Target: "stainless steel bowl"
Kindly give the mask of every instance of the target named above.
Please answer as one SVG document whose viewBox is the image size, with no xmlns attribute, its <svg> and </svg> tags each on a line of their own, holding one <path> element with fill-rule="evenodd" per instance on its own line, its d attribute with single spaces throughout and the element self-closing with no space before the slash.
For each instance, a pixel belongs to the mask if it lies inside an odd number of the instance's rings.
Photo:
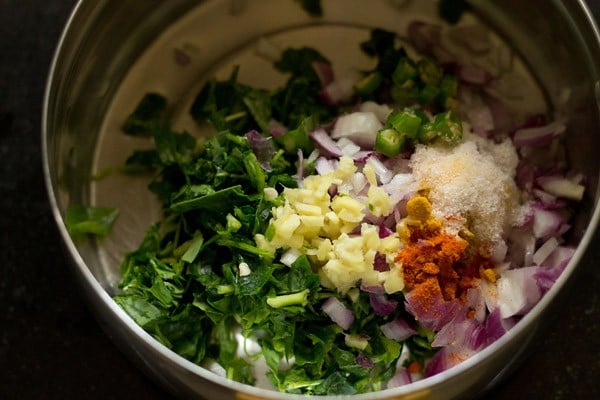
<svg viewBox="0 0 600 400">
<path fill-rule="evenodd" d="M 229 381 L 185 360 L 159 344 L 131 320 L 111 299 L 119 278 L 115 254 L 134 246 L 145 228 L 144 224 L 156 210 L 136 191 L 141 187 L 113 181 L 99 183 L 90 181 L 90 175 L 120 160 L 128 150 L 119 142 L 116 122 L 132 110 L 126 106 L 147 90 L 158 87 L 172 98 L 183 98 L 218 65 L 227 64 L 229 58 L 258 36 L 321 26 L 374 27 L 401 28 L 412 16 L 406 11 L 414 7 L 433 16 L 433 1 L 396 1 L 324 0 L 325 18 L 312 20 L 291 0 L 219 0 L 207 1 L 115 0 L 93 1 L 82 0 L 77 4 L 62 35 L 49 76 L 43 116 L 43 138 L 45 178 L 56 220 L 79 283 L 99 321 L 118 346 L 167 389 L 180 396 L 232 399 L 291 399 L 300 397 L 272 392 Z M 355 399 L 443 399 L 474 396 L 494 386 L 511 368 L 556 309 L 578 270 L 584 253 L 589 246 L 600 217 L 598 185 L 600 169 L 600 160 L 595 154 L 600 145 L 600 35 L 583 1 L 571 0 L 501 1 L 471 0 L 475 12 L 518 51 L 541 85 L 551 109 L 569 117 L 567 149 L 572 166 L 587 176 L 587 191 L 574 223 L 572 239 L 579 243 L 575 256 L 554 286 L 534 309 L 508 334 L 467 361 L 443 373 L 408 386 L 367 395 L 356 395 Z M 75 243 L 67 232 L 64 221 L 65 210 L 72 204 L 97 204 L 125 199 L 130 203 L 131 216 L 121 216 L 132 229 L 108 244 L 99 245 L 92 241 Z M 169 61 L 173 55 L 159 52 L 182 47 L 195 54 L 196 62 L 185 70 L 175 70 Z"/>
</svg>

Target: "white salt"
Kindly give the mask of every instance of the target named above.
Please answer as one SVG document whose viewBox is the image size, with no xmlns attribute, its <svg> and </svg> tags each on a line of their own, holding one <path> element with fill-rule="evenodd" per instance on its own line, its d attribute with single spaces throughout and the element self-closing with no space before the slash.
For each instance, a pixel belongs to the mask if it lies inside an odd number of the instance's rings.
<svg viewBox="0 0 600 400">
<path fill-rule="evenodd" d="M 494 246 L 502 242 L 505 229 L 517 223 L 521 215 L 521 208 L 519 204 L 519 191 L 514 181 L 518 158 L 515 150 L 509 140 L 498 144 L 483 138 L 467 135 L 461 144 L 451 148 L 435 146 L 418 146 L 411 159 L 413 174 L 421 190 L 426 190 L 433 209 L 433 216 L 443 221 L 450 230 L 466 228 L 472 232 L 478 242 Z"/>
</svg>

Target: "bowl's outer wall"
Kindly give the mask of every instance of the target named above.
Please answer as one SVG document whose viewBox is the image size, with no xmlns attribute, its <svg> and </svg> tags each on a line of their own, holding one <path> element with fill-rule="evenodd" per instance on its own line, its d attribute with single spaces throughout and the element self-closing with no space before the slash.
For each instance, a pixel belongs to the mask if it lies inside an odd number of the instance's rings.
<svg viewBox="0 0 600 400">
<path fill-rule="evenodd" d="M 75 246 L 67 234 L 61 217 L 69 204 L 87 202 L 89 194 L 86 182 L 89 175 L 98 127 L 115 91 L 132 63 L 160 33 L 162 29 L 199 2 L 191 0 L 168 2 L 157 0 L 130 0 L 126 2 L 105 0 L 79 2 L 62 37 L 49 78 L 44 115 L 44 150 L 46 178 L 57 222 L 64 238 L 67 252 L 72 256 L 74 269 L 89 303 L 110 337 L 144 369 L 174 393 L 182 397 L 199 396 L 210 398 L 295 398 L 249 388 L 217 378 L 166 350 L 139 328 L 118 308 L 104 289 L 108 285 L 102 279 L 93 243 Z M 551 103 L 556 109 L 568 113 L 570 123 L 568 150 L 573 166 L 585 173 L 589 187 L 574 229 L 575 238 L 584 240 L 583 247 L 588 245 L 598 220 L 597 204 L 598 159 L 593 152 L 599 147 L 599 136 L 589 132 L 598 132 L 599 122 L 595 85 L 599 78 L 600 51 L 597 35 L 580 1 L 520 1 L 486 2 L 472 1 L 486 20 L 496 26 L 521 52 L 546 90 Z M 488 351 L 452 372 L 418 384 L 411 393 L 401 390 L 373 394 L 367 398 L 423 398 L 443 399 L 474 396 L 496 381 L 493 377 L 506 371 L 511 364 L 540 330 L 540 324 L 558 303 L 550 301 L 564 292 L 576 265 L 570 265 L 558 284 L 521 324 L 501 341 L 502 351 Z M 582 256 L 579 252 L 573 264 Z"/>
</svg>

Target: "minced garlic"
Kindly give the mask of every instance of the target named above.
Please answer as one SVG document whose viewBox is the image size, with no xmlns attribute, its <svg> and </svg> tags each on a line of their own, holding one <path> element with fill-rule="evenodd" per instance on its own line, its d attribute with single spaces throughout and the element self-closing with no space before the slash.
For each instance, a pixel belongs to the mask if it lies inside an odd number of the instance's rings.
<svg viewBox="0 0 600 400">
<path fill-rule="evenodd" d="M 364 222 L 367 211 L 376 216 L 385 216 L 392 212 L 393 205 L 388 195 L 378 186 L 374 170 L 368 163 L 362 171 L 370 184 L 366 198 L 351 196 L 348 191 L 340 190 L 332 196 L 329 191 L 333 184 L 342 189 L 355 177 L 357 169 L 352 159 L 348 157 L 342 157 L 336 169 L 326 174 L 309 176 L 302 183 L 302 188 L 285 188 L 284 193 L 286 200 L 283 205 L 273 208 L 271 223 L 274 234 L 269 240 L 259 233 L 254 239 L 259 247 L 274 252 L 278 248 L 299 250 L 303 254 L 309 255 L 314 265 L 321 267 L 319 273 L 322 285 L 345 293 L 360 282 L 367 285 L 383 285 L 387 293 L 394 293 L 402 290 L 404 286 L 400 265 L 395 262 L 395 255 L 400 245 L 400 240 L 396 232 L 380 239 L 378 227 Z M 383 254 L 389 267 L 388 271 L 378 271 L 374 269 L 376 254 Z M 350 234 L 360 229 L 360 235 Z"/>
</svg>

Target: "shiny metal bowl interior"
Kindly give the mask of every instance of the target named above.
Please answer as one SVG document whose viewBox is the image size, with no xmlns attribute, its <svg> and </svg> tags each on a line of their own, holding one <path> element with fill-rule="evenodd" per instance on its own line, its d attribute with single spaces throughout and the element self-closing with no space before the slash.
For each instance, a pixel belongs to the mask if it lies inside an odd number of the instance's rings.
<svg viewBox="0 0 600 400">
<path fill-rule="evenodd" d="M 92 197 L 89 180 L 100 129 L 114 96 L 132 66 L 167 28 L 197 7 L 221 7 L 229 19 L 246 18 L 244 11 L 249 7 L 267 11 L 263 19 L 253 14 L 261 24 L 241 25 L 242 33 L 232 25 L 230 35 L 207 32 L 205 40 L 219 44 L 204 54 L 207 67 L 243 43 L 240 38 L 253 39 L 259 35 L 287 27 L 323 22 L 308 18 L 293 1 L 245 0 L 221 0 L 207 1 L 115 0 L 93 1 L 81 0 L 75 8 L 61 38 L 49 76 L 43 116 L 43 137 L 45 177 L 56 220 L 83 292 L 101 324 L 117 345 L 166 388 L 179 396 L 201 396 L 209 398 L 249 398 L 290 399 L 298 397 L 258 389 L 225 380 L 183 359 L 157 343 L 131 320 L 111 299 L 115 282 L 115 273 L 108 273 L 93 241 L 75 244 L 69 236 L 62 219 L 69 204 L 89 204 Z M 545 91 L 550 106 L 557 113 L 568 116 L 569 123 L 567 149 L 572 166 L 586 175 L 588 188 L 575 222 L 571 239 L 580 244 L 572 261 L 550 292 L 510 333 L 477 355 L 449 371 L 409 386 L 353 398 L 385 399 L 450 398 L 472 396 L 490 388 L 509 370 L 558 305 L 557 299 L 564 295 L 592 238 L 600 217 L 598 187 L 600 160 L 594 153 L 600 146 L 600 39 L 592 18 L 582 1 L 572 0 L 503 1 L 471 0 L 472 5 L 480 17 L 495 29 L 518 50 Z M 324 0 L 326 22 L 344 22 L 350 10 L 360 16 L 367 2 L 338 0 Z M 217 24 L 207 24 L 207 29 L 216 29 Z M 261 27 L 247 31 L 248 25 Z M 382 1 L 399 4 L 411 2 Z M 396 18 L 405 18 L 400 12 Z M 223 54 L 217 55 L 217 46 Z"/>
</svg>

